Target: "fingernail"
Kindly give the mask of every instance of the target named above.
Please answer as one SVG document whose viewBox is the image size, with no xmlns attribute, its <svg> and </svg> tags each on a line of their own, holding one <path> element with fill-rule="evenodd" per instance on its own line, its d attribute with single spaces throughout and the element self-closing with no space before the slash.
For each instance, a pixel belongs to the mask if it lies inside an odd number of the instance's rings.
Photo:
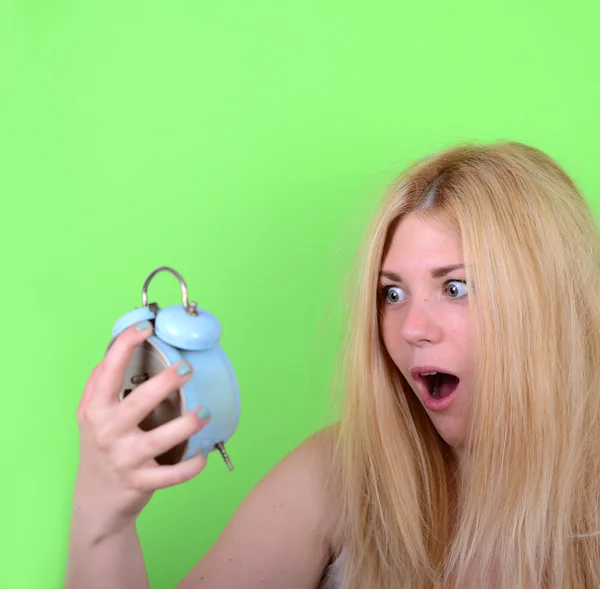
<svg viewBox="0 0 600 589">
<path fill-rule="evenodd" d="M 202 407 L 197 413 L 198 417 L 203 420 L 210 418 L 211 414 L 207 407 Z"/>
<path fill-rule="evenodd" d="M 191 368 L 188 364 L 184 362 L 177 367 L 177 371 L 181 376 L 185 376 L 191 372 Z"/>
<path fill-rule="evenodd" d="M 144 331 L 151 327 L 151 323 L 147 320 L 144 320 L 136 325 L 136 330 L 140 331 Z"/>
</svg>

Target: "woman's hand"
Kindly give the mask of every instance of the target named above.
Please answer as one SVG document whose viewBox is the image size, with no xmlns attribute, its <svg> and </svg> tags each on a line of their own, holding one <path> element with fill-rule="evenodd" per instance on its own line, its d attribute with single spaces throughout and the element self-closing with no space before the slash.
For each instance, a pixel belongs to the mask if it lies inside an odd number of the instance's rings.
<svg viewBox="0 0 600 589">
<path fill-rule="evenodd" d="M 87 383 L 77 413 L 80 436 L 80 459 L 75 489 L 74 508 L 89 524 L 97 541 L 131 524 L 148 502 L 156 489 L 168 487 L 187 481 L 201 472 L 207 463 L 202 453 L 174 465 L 160 465 L 153 459 L 184 441 L 207 424 L 209 420 L 199 407 L 185 415 L 177 417 L 149 431 L 143 431 L 137 425 L 160 404 L 171 392 L 183 386 L 192 376 L 191 366 L 184 362 L 172 366 L 140 385 L 120 402 L 119 396 L 126 368 L 135 350 L 152 332 L 151 323 L 144 322 L 129 328 L 118 336 L 102 361 L 93 371 Z"/>
</svg>

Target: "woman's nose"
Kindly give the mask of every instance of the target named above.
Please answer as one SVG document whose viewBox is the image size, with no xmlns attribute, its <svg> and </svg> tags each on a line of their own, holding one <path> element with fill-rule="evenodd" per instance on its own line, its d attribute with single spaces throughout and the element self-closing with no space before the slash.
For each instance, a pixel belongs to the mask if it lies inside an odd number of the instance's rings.
<svg viewBox="0 0 600 589">
<path fill-rule="evenodd" d="M 409 344 L 417 346 L 429 343 L 435 343 L 440 340 L 442 331 L 440 326 L 436 320 L 435 313 L 430 304 L 425 299 L 418 301 L 409 301 L 406 310 L 402 325 L 402 335 Z"/>
</svg>

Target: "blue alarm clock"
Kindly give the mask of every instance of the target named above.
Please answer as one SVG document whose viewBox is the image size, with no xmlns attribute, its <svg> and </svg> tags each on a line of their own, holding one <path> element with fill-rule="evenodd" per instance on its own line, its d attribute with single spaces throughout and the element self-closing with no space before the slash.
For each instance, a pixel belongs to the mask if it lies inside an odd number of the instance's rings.
<svg viewBox="0 0 600 589">
<path fill-rule="evenodd" d="M 219 451 L 230 471 L 234 469 L 224 445 L 237 429 L 240 412 L 240 399 L 238 383 L 232 365 L 220 344 L 221 326 L 216 317 L 188 300 L 187 286 L 181 275 L 171 268 L 166 266 L 155 269 L 147 278 L 142 289 L 142 306 L 134 309 L 118 319 L 112 330 L 113 339 L 130 326 L 144 320 L 149 320 L 154 326 L 153 334 L 137 347 L 126 369 L 120 396 L 121 401 L 138 386 L 171 365 L 185 360 L 193 367 L 193 376 L 181 389 L 173 391 L 159 406 L 139 424 L 140 428 L 147 431 L 163 424 L 200 406 L 206 407 L 211 412 L 211 420 L 207 425 L 184 442 L 155 458 L 159 464 L 174 464 L 202 452 L 206 455 L 213 450 Z M 162 271 L 170 272 L 179 280 L 183 304 L 171 306 L 162 309 L 155 303 L 148 303 L 148 286 L 155 275 Z"/>
</svg>

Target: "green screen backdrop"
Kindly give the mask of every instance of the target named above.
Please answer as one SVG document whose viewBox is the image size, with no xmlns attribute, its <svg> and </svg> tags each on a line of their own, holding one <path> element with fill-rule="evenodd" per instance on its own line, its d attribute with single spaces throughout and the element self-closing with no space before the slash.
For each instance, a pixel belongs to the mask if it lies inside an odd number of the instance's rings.
<svg viewBox="0 0 600 589">
<path fill-rule="evenodd" d="M 248 490 L 291 448 L 335 417 L 329 398 L 342 317 L 344 279 L 364 225 L 385 185 L 410 161 L 459 141 L 519 140 L 548 151 L 574 178 L 597 213 L 600 209 L 599 35 L 600 5 L 592 0 L 419 2 L 334 0 L 208 2 L 204 0 L 144 1 L 3 0 L 0 4 L 0 171 L 2 278 L 2 483 L 0 487 L 0 588 L 57 589 L 63 586 L 72 486 L 79 454 L 75 412 L 87 375 L 104 354 L 114 320 L 141 303 L 142 281 L 156 267 L 169 264 L 184 275 L 193 299 L 223 322 L 223 346 L 236 368 L 242 395 L 241 425 L 228 446 L 236 470 L 230 473 L 217 455 L 212 455 L 207 470 L 188 484 L 158 492 L 140 518 L 139 529 L 153 589 L 172 588 L 215 539 Z M 180 302 L 177 281 L 162 273 L 151 284 L 151 297 L 164 306 Z"/>
</svg>

